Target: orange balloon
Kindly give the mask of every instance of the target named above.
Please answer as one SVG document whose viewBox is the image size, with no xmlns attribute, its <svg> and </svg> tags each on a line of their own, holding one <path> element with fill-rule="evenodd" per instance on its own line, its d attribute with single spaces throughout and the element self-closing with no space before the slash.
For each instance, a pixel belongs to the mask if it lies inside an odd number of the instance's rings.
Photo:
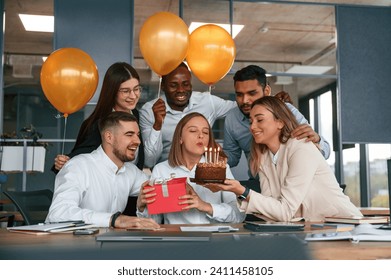
<svg viewBox="0 0 391 280">
<path fill-rule="evenodd" d="M 140 31 L 139 43 L 141 52 L 144 58 L 152 70 L 156 73 L 161 76 L 168 74 L 173 70 L 183 61 L 186 56 L 189 42 L 189 33 L 188 28 L 182 19 L 174 14 L 167 12 L 159 12 L 147 18 Z"/>
<path fill-rule="evenodd" d="M 98 69 L 93 59 L 85 52 L 77 48 L 64 48 L 53 51 L 43 64 L 40 75 L 40 80 L 43 91 L 46 97 L 55 108 L 66 116 L 77 111 L 83 107 L 93 96 L 98 84 Z"/>
<path fill-rule="evenodd" d="M 207 85 L 211 85 L 217 82 L 225 76 L 231 68 L 234 62 L 236 51 L 235 43 L 230 34 L 223 28 L 217 25 L 211 24 L 206 24 L 195 29 L 190 35 L 190 40 L 188 52 L 186 59 L 190 68 L 197 78 Z"/>
</svg>

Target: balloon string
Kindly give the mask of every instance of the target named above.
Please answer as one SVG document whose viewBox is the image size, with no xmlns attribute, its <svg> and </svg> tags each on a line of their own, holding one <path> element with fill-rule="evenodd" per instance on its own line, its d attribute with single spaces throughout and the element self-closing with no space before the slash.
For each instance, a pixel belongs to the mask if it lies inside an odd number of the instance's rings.
<svg viewBox="0 0 391 280">
<path fill-rule="evenodd" d="M 159 81 L 158 91 L 157 98 L 159 99 L 160 98 L 161 86 L 162 80 L 162 76 L 160 76 Z"/>
<path fill-rule="evenodd" d="M 64 131 L 63 138 L 62 149 L 62 153 L 60 154 L 64 155 L 65 138 L 66 136 L 67 120 L 67 116 L 65 116 L 64 119 Z"/>
</svg>

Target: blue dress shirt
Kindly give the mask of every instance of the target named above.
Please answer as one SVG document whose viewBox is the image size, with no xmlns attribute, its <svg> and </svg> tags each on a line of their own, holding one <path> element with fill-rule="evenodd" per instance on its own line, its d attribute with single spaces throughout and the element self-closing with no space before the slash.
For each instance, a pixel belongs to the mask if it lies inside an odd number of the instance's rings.
<svg viewBox="0 0 391 280">
<path fill-rule="evenodd" d="M 250 152 L 252 137 L 250 130 L 250 125 L 249 120 L 241 111 L 237 106 L 231 110 L 227 115 L 225 119 L 224 130 L 224 140 L 223 149 L 228 157 L 228 163 L 231 168 L 237 165 L 241 157 L 242 151 L 243 151 L 248 161 Z M 291 111 L 296 118 L 299 124 L 308 124 L 308 122 L 305 118 L 294 106 L 289 103 L 286 103 L 287 106 Z M 330 155 L 330 147 L 328 142 L 322 137 L 320 137 L 321 139 L 319 144 L 322 155 L 327 159 Z"/>
</svg>

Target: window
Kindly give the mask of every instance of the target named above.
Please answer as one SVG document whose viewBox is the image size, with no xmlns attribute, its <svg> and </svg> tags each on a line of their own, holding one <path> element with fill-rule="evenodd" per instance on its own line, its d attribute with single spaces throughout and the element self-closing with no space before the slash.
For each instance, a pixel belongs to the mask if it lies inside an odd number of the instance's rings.
<svg viewBox="0 0 391 280">
<path fill-rule="evenodd" d="M 358 143 L 353 148 L 345 149 L 343 151 L 343 163 L 344 181 L 346 185 L 345 194 L 349 196 L 353 204 L 357 206 L 361 206 L 360 197 L 360 153 Z"/>
<path fill-rule="evenodd" d="M 318 133 L 329 143 L 330 147 L 330 156 L 327 160 L 328 164 L 334 169 L 335 161 L 335 155 L 333 151 L 333 125 L 332 120 L 333 122 L 332 107 L 332 93 L 330 90 L 322 94 L 318 97 L 319 103 L 319 107 L 318 105 L 319 111 L 319 118 Z"/>
<path fill-rule="evenodd" d="M 330 156 L 327 160 L 327 162 L 334 171 L 335 159 L 335 155 L 333 151 L 333 124 L 332 105 L 332 91 L 327 89 L 321 93 L 310 99 L 309 100 L 309 117 L 307 118 L 313 129 L 320 135 L 329 143 L 330 147 Z"/>
<path fill-rule="evenodd" d="M 391 144 L 368 144 L 369 164 L 370 195 L 370 206 L 375 207 L 389 207 L 388 184 L 388 180 L 387 159 L 391 158 Z"/>
</svg>

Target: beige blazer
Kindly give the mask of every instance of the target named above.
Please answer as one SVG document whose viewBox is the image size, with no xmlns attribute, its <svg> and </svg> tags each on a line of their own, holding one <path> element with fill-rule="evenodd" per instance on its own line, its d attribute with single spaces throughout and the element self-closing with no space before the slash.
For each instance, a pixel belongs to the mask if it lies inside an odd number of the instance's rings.
<svg viewBox="0 0 391 280">
<path fill-rule="evenodd" d="M 251 190 L 249 202 L 243 201 L 239 207 L 247 213 L 260 213 L 271 219 L 278 221 L 288 221 L 298 217 L 302 217 L 309 221 L 321 221 L 327 216 L 362 216 L 361 212 L 351 203 L 349 197 L 344 194 L 335 177 L 333 172 L 319 151 L 313 143 L 303 140 L 289 139 L 287 143 L 281 144 L 276 165 L 272 162 L 272 155 L 270 151 L 266 152 L 262 158 L 259 172 L 261 187 L 261 194 Z"/>
</svg>

